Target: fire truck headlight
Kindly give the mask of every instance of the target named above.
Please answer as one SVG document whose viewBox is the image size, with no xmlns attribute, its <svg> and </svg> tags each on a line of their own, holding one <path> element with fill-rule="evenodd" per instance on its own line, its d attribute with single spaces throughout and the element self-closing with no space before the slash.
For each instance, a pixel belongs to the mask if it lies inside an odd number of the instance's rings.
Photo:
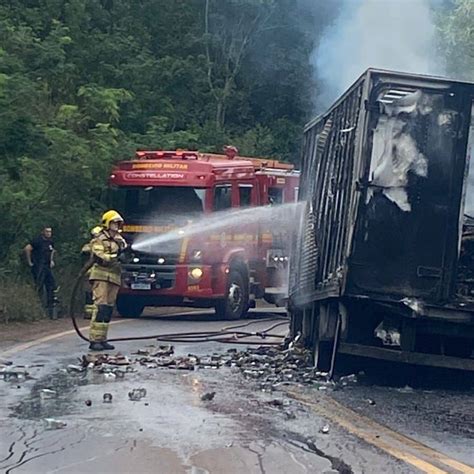
<svg viewBox="0 0 474 474">
<path fill-rule="evenodd" d="M 165 259 L 162 257 L 161 257 L 157 259 L 157 263 L 159 264 L 163 264 L 165 263 Z"/>
<path fill-rule="evenodd" d="M 203 273 L 203 271 L 201 268 L 197 267 L 191 270 L 189 274 L 193 279 L 198 280 L 202 277 Z"/>
<path fill-rule="evenodd" d="M 137 257 L 134 257 L 132 260 L 133 263 L 137 263 L 141 260 Z"/>
<path fill-rule="evenodd" d="M 200 250 L 193 250 L 191 254 L 191 260 L 196 261 L 201 261 L 202 257 L 202 251 Z"/>
</svg>

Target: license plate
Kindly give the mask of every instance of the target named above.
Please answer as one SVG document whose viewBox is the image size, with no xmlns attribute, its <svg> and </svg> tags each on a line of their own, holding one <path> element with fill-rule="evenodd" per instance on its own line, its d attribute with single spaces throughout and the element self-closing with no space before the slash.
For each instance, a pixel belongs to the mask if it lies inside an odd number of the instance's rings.
<svg viewBox="0 0 474 474">
<path fill-rule="evenodd" d="M 132 283 L 131 285 L 131 289 L 134 290 L 150 290 L 151 288 L 151 284 L 149 283 Z"/>
</svg>

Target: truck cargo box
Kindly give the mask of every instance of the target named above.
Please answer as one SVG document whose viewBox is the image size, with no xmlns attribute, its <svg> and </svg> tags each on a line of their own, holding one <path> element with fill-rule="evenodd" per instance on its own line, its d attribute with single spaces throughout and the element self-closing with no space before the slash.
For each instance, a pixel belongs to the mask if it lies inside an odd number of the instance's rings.
<svg viewBox="0 0 474 474">
<path fill-rule="evenodd" d="M 306 202 L 290 276 L 290 304 L 296 314 L 301 310 L 312 308 L 312 318 L 320 322 L 320 305 L 336 301 L 345 304 L 345 313 L 363 299 L 385 307 L 374 320 L 374 324 L 384 323 L 387 314 L 396 314 L 394 326 L 403 324 L 396 317 L 440 320 L 455 324 L 461 320 L 470 328 L 462 330 L 464 336 L 473 337 L 474 281 L 472 267 L 472 219 L 466 216 L 474 214 L 474 169 L 469 173 L 469 150 L 473 147 L 472 108 L 474 84 L 434 77 L 368 69 L 331 108 L 306 126 L 303 145 L 300 199 Z M 363 315 L 346 317 L 360 327 Z"/>
</svg>

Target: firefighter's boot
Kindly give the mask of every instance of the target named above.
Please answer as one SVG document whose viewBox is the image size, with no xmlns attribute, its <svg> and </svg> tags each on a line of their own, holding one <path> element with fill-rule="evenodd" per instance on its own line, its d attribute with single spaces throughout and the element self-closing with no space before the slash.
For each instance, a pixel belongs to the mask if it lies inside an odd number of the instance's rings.
<svg viewBox="0 0 474 474">
<path fill-rule="evenodd" d="M 104 350 L 111 350 L 115 349 L 115 346 L 107 342 L 107 336 L 108 326 L 111 320 L 113 311 L 113 306 L 109 305 L 103 305 L 104 307 L 103 311 L 105 312 L 104 317 L 105 322 L 106 321 L 107 325 L 107 329 L 105 339 L 102 343 Z"/>
<path fill-rule="evenodd" d="M 91 342 L 89 346 L 89 350 L 94 351 L 100 351 L 104 350 L 103 343 L 99 342 Z"/>
</svg>

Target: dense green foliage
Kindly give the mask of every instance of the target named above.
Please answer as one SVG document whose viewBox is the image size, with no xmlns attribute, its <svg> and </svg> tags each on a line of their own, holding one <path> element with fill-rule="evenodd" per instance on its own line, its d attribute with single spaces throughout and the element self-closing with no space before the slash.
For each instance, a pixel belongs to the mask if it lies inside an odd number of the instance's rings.
<svg viewBox="0 0 474 474">
<path fill-rule="evenodd" d="M 470 81 L 474 81 L 474 2 L 471 0 L 448 0 L 438 14 L 438 20 L 440 35 L 441 50 L 442 56 L 446 58 L 447 64 L 447 73 L 452 76 Z"/>
<path fill-rule="evenodd" d="M 27 238 L 45 222 L 53 225 L 63 258 L 72 258 L 102 208 L 100 198 L 107 173 L 114 161 L 129 156 L 137 148 L 164 148 L 187 147 L 219 151 L 226 142 L 237 145 L 243 154 L 273 156 L 293 161 L 297 157 L 302 125 L 311 112 L 314 89 L 310 59 L 318 21 L 329 14 L 317 2 L 284 0 L 13 0 L 0 4 L 0 210 L 4 220 L 0 230 L 0 264 L 11 268 Z"/>
</svg>

